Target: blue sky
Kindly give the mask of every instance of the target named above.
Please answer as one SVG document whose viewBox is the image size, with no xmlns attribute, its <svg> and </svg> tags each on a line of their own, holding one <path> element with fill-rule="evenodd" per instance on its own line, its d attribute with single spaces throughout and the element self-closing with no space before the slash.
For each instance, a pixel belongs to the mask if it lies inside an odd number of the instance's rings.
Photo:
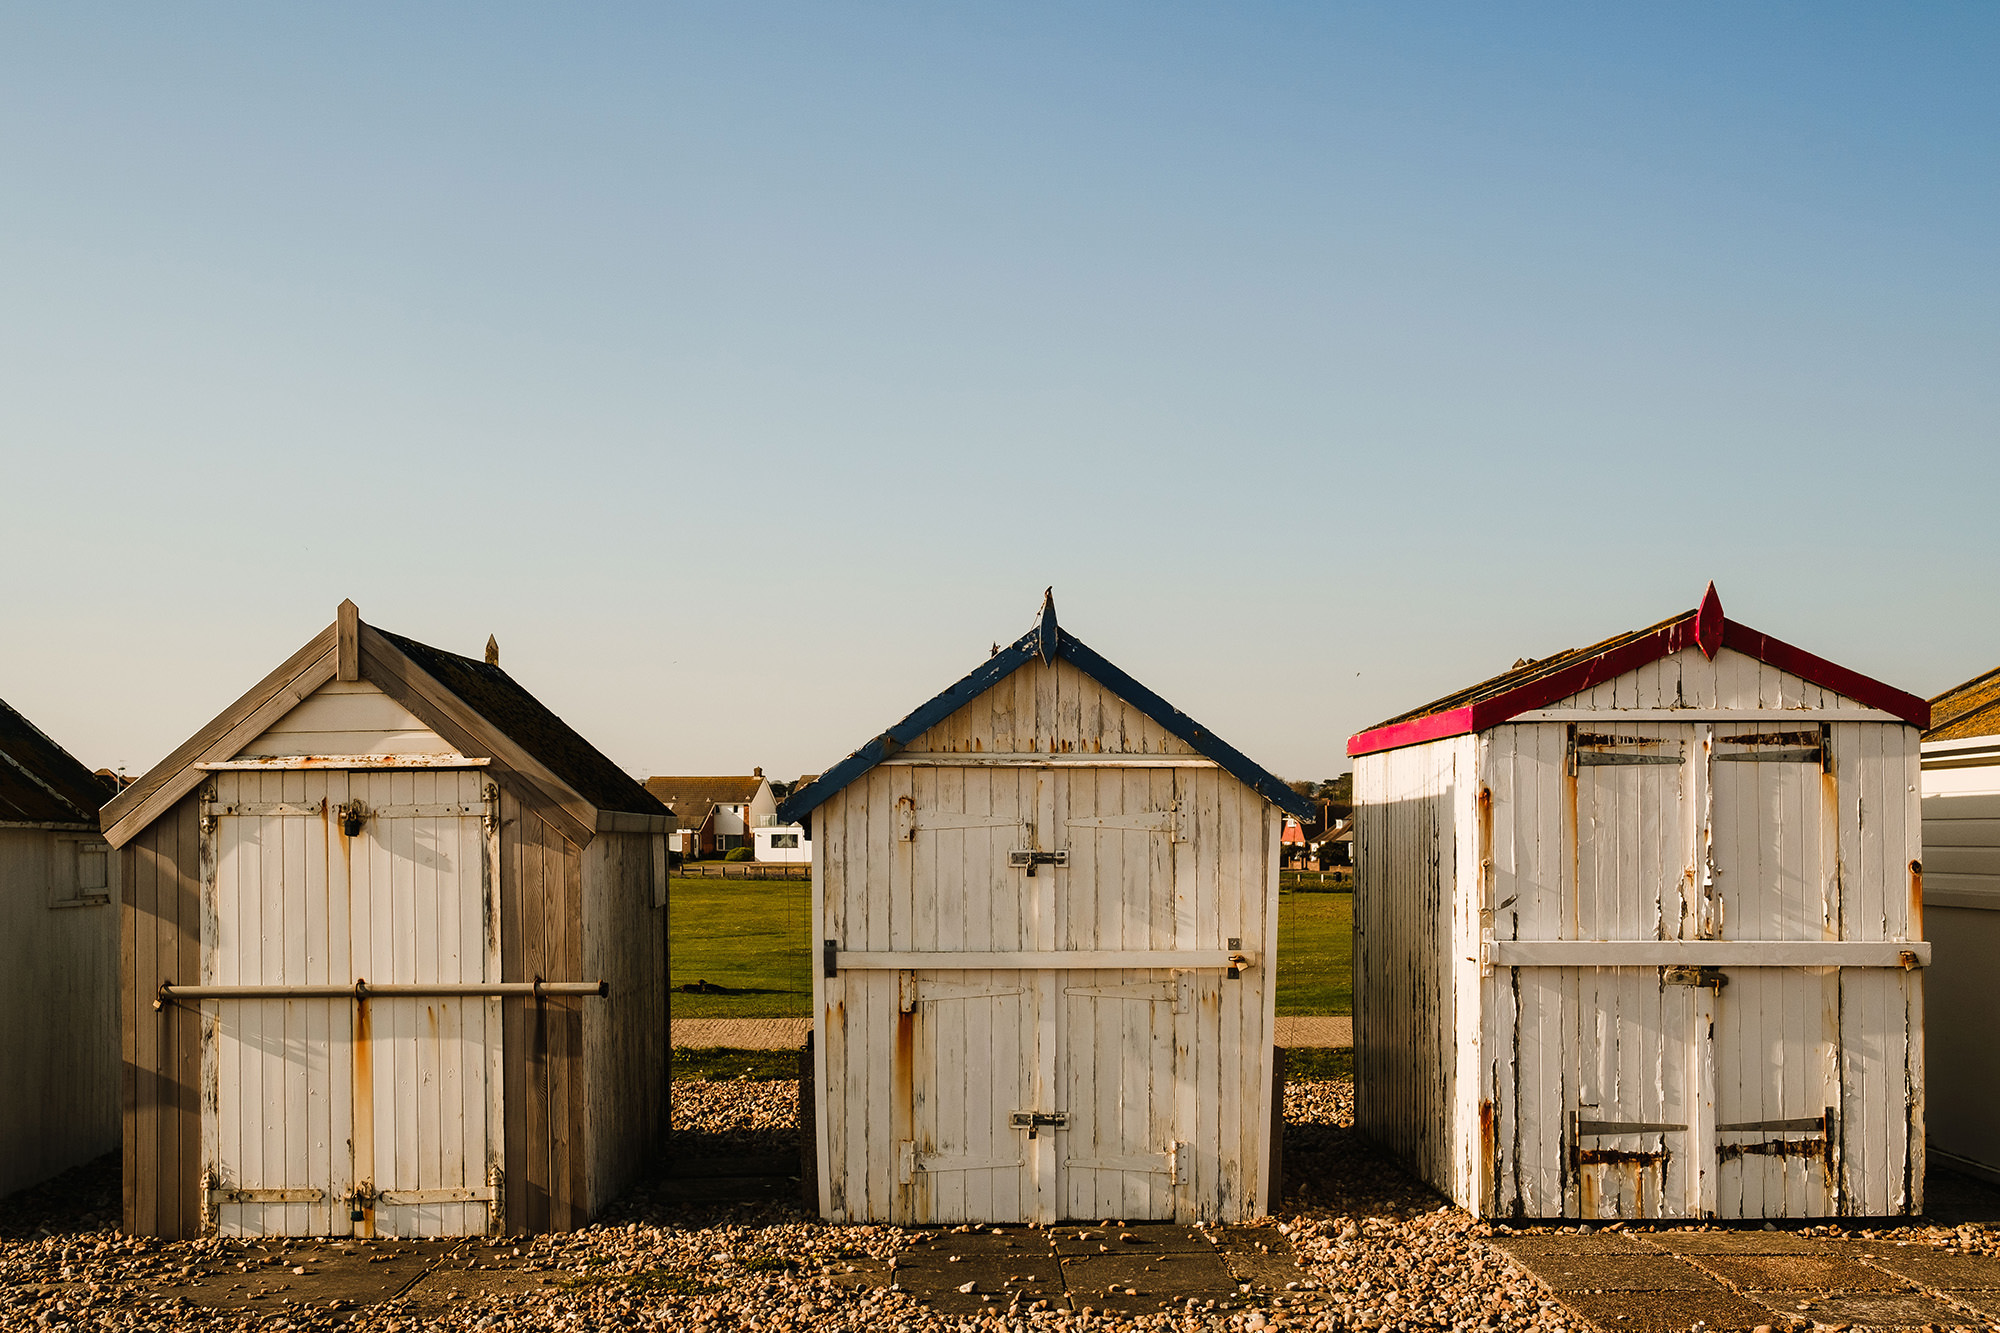
<svg viewBox="0 0 2000 1333">
<path fill-rule="evenodd" d="M 344 595 L 377 624 L 471 654 L 496 633 L 509 669 L 634 772 L 819 770 L 1025 629 L 1046 584 L 1077 634 L 1252 755 L 1288 777 L 1338 773 L 1349 732 L 1500 668 L 1687 609 L 1713 577 L 1733 618 L 1926 695 L 2000 662 L 1994 505 L 2000 415 L 2000 10 L 1989 6 L 1175 5 L 221 6 L 15 7 L 0 15 L 0 598 L 0 693 L 88 762 L 145 769 L 328 621 Z"/>
</svg>

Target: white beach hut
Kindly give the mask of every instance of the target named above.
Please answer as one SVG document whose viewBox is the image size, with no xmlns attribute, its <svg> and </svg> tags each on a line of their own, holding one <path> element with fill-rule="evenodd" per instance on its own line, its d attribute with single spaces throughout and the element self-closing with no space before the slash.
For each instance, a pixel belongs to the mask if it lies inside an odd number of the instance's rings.
<svg viewBox="0 0 2000 1333">
<path fill-rule="evenodd" d="M 1460 1205 L 1487 1216 L 1739 1218 L 1917 1214 L 1922 1208 L 1924 1073 L 1918 795 L 1918 736 L 1930 712 L 1925 702 L 1726 619 L 1712 585 L 1698 610 L 1589 647 L 1535 661 L 1354 736 L 1357 861 L 1355 974 L 1358 1124 Z"/>
<path fill-rule="evenodd" d="M 832 1220 L 912 1223 L 1051 1222 L 1066 1218 L 1242 1219 L 1267 1212 L 1274 1115 L 1272 1024 L 1280 812 L 1311 813 L 1286 786 L 1060 628 L 1050 597 L 1035 628 L 787 800 L 777 817 L 811 824 L 815 938 L 823 942 L 815 984 L 815 1119 L 820 1212 Z"/>
</svg>

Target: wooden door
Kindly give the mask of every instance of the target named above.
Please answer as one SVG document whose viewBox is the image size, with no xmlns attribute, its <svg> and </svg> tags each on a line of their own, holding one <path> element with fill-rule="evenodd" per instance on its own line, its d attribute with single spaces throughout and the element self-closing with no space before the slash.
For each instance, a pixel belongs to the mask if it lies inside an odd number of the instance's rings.
<svg viewBox="0 0 2000 1333">
<path fill-rule="evenodd" d="M 1693 1205 L 1701 1155 L 1689 1093 L 1696 1069 L 1690 989 L 1663 985 L 1656 967 L 1576 968 L 1569 980 L 1574 989 L 1573 1104 L 1565 1127 L 1575 1215 L 1591 1218 L 1685 1217 Z M 1674 939 L 1690 928 L 1687 874 L 1693 847 L 1691 762 L 1696 746 L 1692 727 L 1654 724 L 1591 725 L 1578 727 L 1570 749 L 1576 799 L 1572 938 L 1591 940 Z"/>
<path fill-rule="evenodd" d="M 203 1184 L 212 1222 L 225 1234 L 434 1236 L 484 1233 L 494 1222 L 502 1159 L 499 1000 L 459 996 L 234 998 L 203 1001 Z M 262 987 L 475 984 L 499 979 L 498 914 L 488 822 L 494 790 L 472 770 L 288 770 L 218 772 L 205 800 L 203 984 Z"/>
<path fill-rule="evenodd" d="M 1177 1028 L 1195 1023 L 1197 979 L 1185 969 L 1075 971 L 1060 978 L 1056 1076 L 1065 1122 L 1058 1130 L 1059 1199 L 1063 1218 L 1173 1219 L 1179 1203 L 1180 1119 L 1194 1086 L 1180 1066 Z M 1107 766 L 1067 770 L 1059 774 L 1058 813 L 1068 860 L 1058 871 L 1056 908 L 1063 930 L 1062 948 L 1171 952 L 1179 934 L 1175 847 L 1186 840 L 1181 769 Z"/>
<path fill-rule="evenodd" d="M 1840 969 L 1759 966 L 1727 969 L 1725 984 L 1712 986 L 1716 1209 L 1724 1217 L 1819 1217 L 1838 1211 L 1830 1160 L 1839 1102 Z M 1823 729 L 1819 724 L 1717 724 L 1713 752 L 1710 850 L 1718 939 L 1753 941 L 1805 941 L 1841 938 L 1836 842 L 1838 826 L 1837 786 Z"/>
<path fill-rule="evenodd" d="M 910 1219 L 923 1224 L 1042 1220 L 1037 1208 L 1035 1141 L 1051 1131 L 1047 1127 L 1013 1124 L 1016 1113 L 1035 1108 L 1033 1069 L 1037 1027 L 1035 976 L 1025 972 L 950 971 L 902 973 L 899 988 L 911 1052 L 911 1133 L 898 1164 L 900 1182 L 908 1186 Z"/>
</svg>

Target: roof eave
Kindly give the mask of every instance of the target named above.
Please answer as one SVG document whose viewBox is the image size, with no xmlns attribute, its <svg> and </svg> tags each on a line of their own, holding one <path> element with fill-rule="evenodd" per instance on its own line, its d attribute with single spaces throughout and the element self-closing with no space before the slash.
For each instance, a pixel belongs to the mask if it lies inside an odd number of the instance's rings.
<svg viewBox="0 0 2000 1333">
<path fill-rule="evenodd" d="M 1364 731 L 1350 738 L 1346 753 L 1354 757 L 1490 729 L 1530 710 L 1545 707 L 1692 646 L 1696 646 L 1698 611 L 1646 635 L 1490 698 L 1458 708 Z M 1930 705 L 1922 699 L 1731 620 L 1724 620 L 1719 644 L 1896 717 L 1921 729 L 1929 726 Z"/>
<path fill-rule="evenodd" d="M 1063 629 L 1052 634 L 1046 622 L 991 657 L 988 661 L 778 805 L 777 816 L 783 823 L 801 823 L 819 805 L 1017 669 L 1040 656 L 1046 639 L 1057 641 L 1049 658 L 1064 658 L 1276 806 L 1303 819 L 1312 815 L 1312 804 L 1281 781 Z"/>
</svg>

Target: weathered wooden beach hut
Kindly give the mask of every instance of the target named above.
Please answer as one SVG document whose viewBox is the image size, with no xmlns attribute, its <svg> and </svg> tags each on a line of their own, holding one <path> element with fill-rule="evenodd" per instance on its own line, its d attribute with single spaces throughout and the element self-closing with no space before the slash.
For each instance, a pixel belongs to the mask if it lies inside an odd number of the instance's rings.
<svg viewBox="0 0 2000 1333">
<path fill-rule="evenodd" d="M 661 805 L 499 667 L 494 644 L 482 663 L 369 626 L 346 601 L 335 622 L 103 810 L 103 828 L 123 863 L 124 1222 L 129 1233 L 435 1236 L 577 1228 L 629 1181 L 664 1132 L 667 1089 L 665 840 L 672 823 Z"/>
<path fill-rule="evenodd" d="M 4 702 L 0 702 L 0 1003 L 9 1016 L 0 1081 L 0 1196 L 116 1149 L 118 1136 L 117 875 L 107 845 L 97 830 L 98 811 L 113 789 Z"/>
<path fill-rule="evenodd" d="M 1923 1203 L 1923 966 L 1930 956 L 1919 913 L 1918 734 L 1929 716 L 1926 702 L 1726 619 L 1712 585 L 1697 611 L 1589 647 L 1534 661 L 1355 735 L 1357 1123 L 1460 1205 L 1484 1216 L 1739 1218 L 1917 1214 Z"/>
<path fill-rule="evenodd" d="M 1931 701 L 1933 723 L 1921 745 L 1925 933 L 1934 941 L 1935 955 L 1926 975 L 1927 1004 L 1946 1018 L 1928 1030 L 1927 1138 L 1932 1162 L 2000 1183 L 2000 1025 L 2000 987 L 1994 980 L 2000 964 L 2000 668 L 1944 692 Z"/>
<path fill-rule="evenodd" d="M 1274 1115 L 1272 1031 L 1280 811 L 1310 812 L 1283 783 L 1060 628 L 1050 595 L 1035 628 L 786 800 L 777 818 L 810 821 L 814 870 L 816 1152 L 820 1210 L 828 1219 L 912 1223 L 1057 1221 L 1066 1218 L 1244 1219 L 1267 1211 Z"/>
</svg>

